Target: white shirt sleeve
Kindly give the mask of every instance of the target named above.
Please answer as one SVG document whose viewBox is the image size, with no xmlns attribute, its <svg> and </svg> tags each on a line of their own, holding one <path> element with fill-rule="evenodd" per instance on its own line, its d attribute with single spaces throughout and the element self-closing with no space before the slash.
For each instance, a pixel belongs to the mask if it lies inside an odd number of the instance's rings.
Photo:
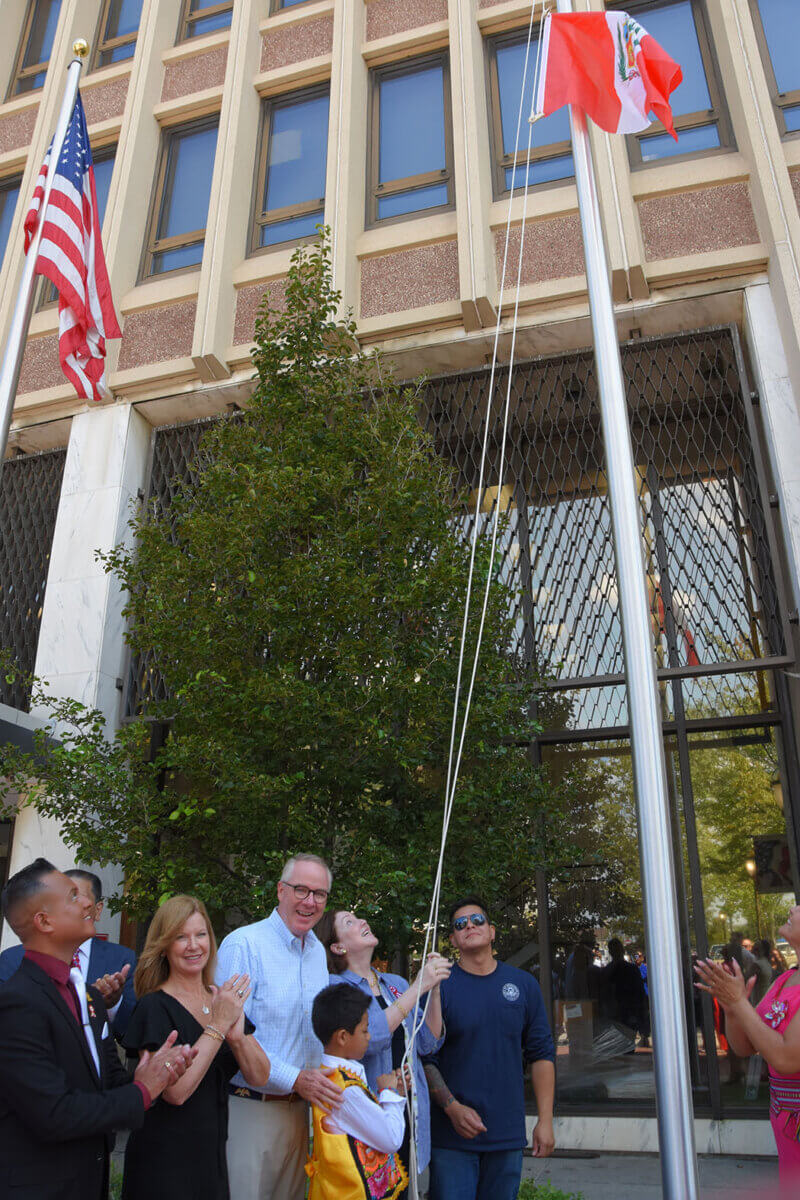
<svg viewBox="0 0 800 1200">
<path fill-rule="evenodd" d="M 394 1153 L 402 1145 L 405 1128 L 405 1099 L 395 1092 L 385 1088 L 379 1095 L 377 1104 L 360 1086 L 345 1087 L 342 1103 L 335 1113 L 324 1121 L 330 1132 L 348 1134 L 373 1149 L 386 1154 Z"/>
</svg>

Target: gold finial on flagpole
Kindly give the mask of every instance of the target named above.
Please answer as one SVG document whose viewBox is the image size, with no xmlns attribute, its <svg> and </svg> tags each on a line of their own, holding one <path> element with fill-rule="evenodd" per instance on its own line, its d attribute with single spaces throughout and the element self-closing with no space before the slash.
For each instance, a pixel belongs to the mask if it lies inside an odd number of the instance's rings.
<svg viewBox="0 0 800 1200">
<path fill-rule="evenodd" d="M 74 55 L 82 59 L 88 55 L 89 51 L 89 44 L 85 39 L 81 38 L 75 40 L 72 47 Z"/>
</svg>

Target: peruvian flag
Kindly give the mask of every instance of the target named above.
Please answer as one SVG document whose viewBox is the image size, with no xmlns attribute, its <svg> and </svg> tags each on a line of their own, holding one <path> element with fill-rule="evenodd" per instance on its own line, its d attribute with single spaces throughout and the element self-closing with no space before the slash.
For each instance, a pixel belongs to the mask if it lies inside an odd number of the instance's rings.
<svg viewBox="0 0 800 1200">
<path fill-rule="evenodd" d="M 601 13 L 563 13 L 550 15 L 545 22 L 542 50 L 542 66 L 531 119 L 547 115 L 567 104 L 579 106 L 605 131 L 624 134 L 643 131 L 650 123 L 653 112 L 677 141 L 668 97 L 682 80 L 681 68 L 640 24 L 623 11 Z"/>
</svg>

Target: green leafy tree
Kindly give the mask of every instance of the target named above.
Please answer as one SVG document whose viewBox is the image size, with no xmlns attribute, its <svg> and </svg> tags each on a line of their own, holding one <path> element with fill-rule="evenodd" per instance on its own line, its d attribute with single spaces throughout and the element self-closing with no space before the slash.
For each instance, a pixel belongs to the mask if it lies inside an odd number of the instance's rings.
<svg viewBox="0 0 800 1200">
<path fill-rule="evenodd" d="M 387 378 L 379 356 L 359 350 L 352 321 L 337 318 L 341 299 L 331 284 L 327 243 L 294 255 L 282 307 L 262 309 L 256 328 L 257 385 L 246 413 L 219 422 L 205 437 L 192 473 L 168 510 L 134 516 L 132 548 L 118 547 L 105 562 L 127 591 L 128 638 L 135 653 L 153 655 L 171 697 L 109 738 L 100 716 L 71 701 L 50 704 L 58 746 L 40 738 L 32 803 L 61 822 L 65 838 L 83 861 L 119 862 L 126 871 L 126 910 L 144 916 L 164 894 L 192 890 L 232 921 L 257 916 L 271 905 L 281 863 L 292 850 L 316 850 L 335 867 L 335 903 L 368 912 L 395 946 L 403 945 L 426 915 L 440 834 L 445 772 L 469 557 L 462 499 L 454 492 L 454 474 L 419 426 L 420 389 L 397 387 Z M 557 799 L 526 755 L 533 728 L 527 712 L 532 684 L 505 649 L 512 644 L 512 594 L 494 577 L 447 858 L 446 891 L 480 889 L 497 902 L 555 848 Z M 17 783 L 35 768 L 23 756 L 6 754 L 5 771 Z M 488 550 L 481 541 L 476 562 L 476 593 L 487 578 Z M 154 722 L 168 723 L 169 735 L 160 747 L 151 737 Z M 475 646 L 477 605 L 467 638 L 467 666 Z"/>
</svg>

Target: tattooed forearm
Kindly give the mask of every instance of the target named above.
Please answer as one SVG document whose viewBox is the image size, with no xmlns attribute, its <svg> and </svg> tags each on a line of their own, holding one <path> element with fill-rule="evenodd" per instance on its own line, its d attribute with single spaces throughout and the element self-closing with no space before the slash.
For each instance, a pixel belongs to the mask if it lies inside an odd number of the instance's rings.
<svg viewBox="0 0 800 1200">
<path fill-rule="evenodd" d="M 455 1100 L 436 1065 L 429 1063 L 425 1063 L 424 1068 L 431 1098 L 440 1108 L 445 1108 Z"/>
</svg>

